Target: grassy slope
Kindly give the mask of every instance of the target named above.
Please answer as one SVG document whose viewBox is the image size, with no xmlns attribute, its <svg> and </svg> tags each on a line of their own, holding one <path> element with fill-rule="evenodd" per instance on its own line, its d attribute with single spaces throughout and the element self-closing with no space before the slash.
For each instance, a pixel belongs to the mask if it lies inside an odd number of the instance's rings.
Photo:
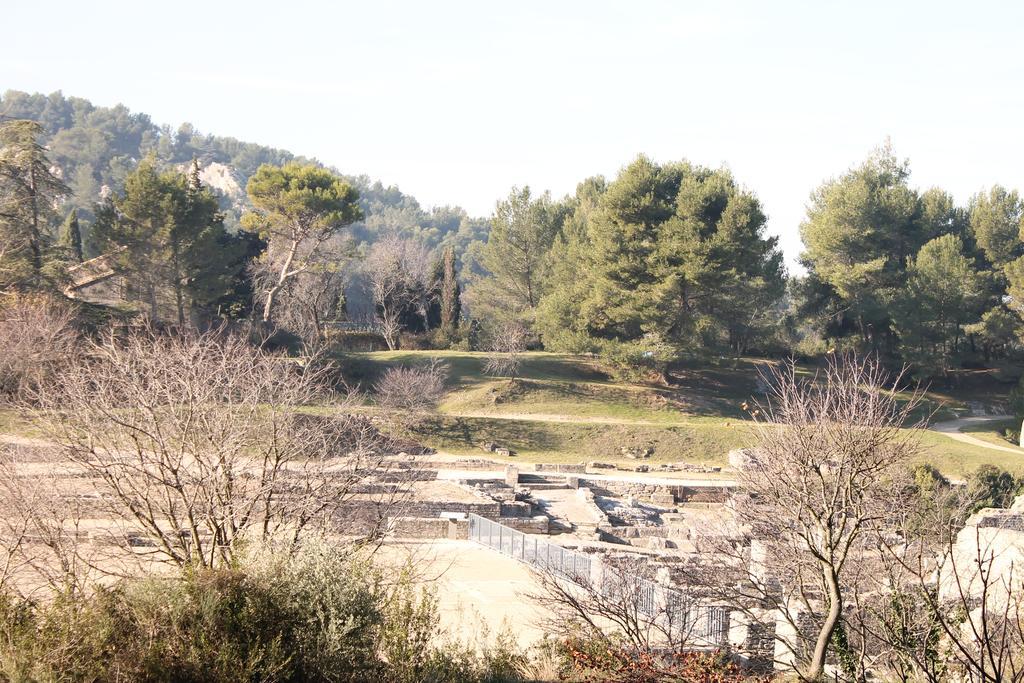
<svg viewBox="0 0 1024 683">
<path fill-rule="evenodd" d="M 384 352 L 347 355 L 345 361 L 354 378 L 367 384 L 387 365 L 415 363 L 435 354 L 450 364 L 452 386 L 437 415 L 418 428 L 416 437 L 433 447 L 456 454 L 481 456 L 480 444 L 491 441 L 515 450 L 520 461 L 575 462 L 598 460 L 637 464 L 621 456 L 621 447 L 654 447 L 651 463 L 682 461 L 722 466 L 730 449 L 752 443 L 750 424 L 743 419 L 742 403 L 758 391 L 756 361 L 742 361 L 722 367 L 682 370 L 675 379 L 679 386 L 670 390 L 660 386 L 616 383 L 606 376 L 591 358 L 541 353 L 527 354 L 520 383 L 511 391 L 508 381 L 486 377 L 481 372 L 482 354 L 459 352 Z M 937 433 L 924 432 L 922 461 L 930 462 L 951 477 L 962 477 L 981 464 L 990 463 L 1024 475 L 1024 457 L 961 443 Z M 0 432 L 32 436 L 38 435 L 12 411 L 0 409 Z M 1001 437 L 1002 422 L 972 426 L 971 435 L 1002 446 L 1008 443 Z M 930 393 L 930 400 L 951 402 L 953 397 Z"/>
<path fill-rule="evenodd" d="M 955 441 L 939 433 L 927 431 L 922 434 L 922 443 L 924 450 L 919 460 L 933 465 L 946 475 L 953 478 L 962 478 L 983 464 L 995 465 L 1019 475 L 1024 475 L 1024 455 L 1019 456 L 1013 453 L 988 449 Z M 1005 441 L 999 445 L 1007 445 Z"/>
<path fill-rule="evenodd" d="M 751 429 L 743 419 L 742 403 L 758 392 L 757 361 L 742 360 L 717 366 L 682 370 L 674 377 L 677 387 L 615 383 L 590 358 L 544 353 L 526 354 L 521 381 L 513 388 L 508 381 L 482 375 L 483 354 L 460 352 L 407 352 L 350 353 L 345 359 L 355 378 L 369 384 L 385 366 L 414 363 L 433 355 L 443 358 L 450 366 L 452 388 L 439 407 L 439 415 L 419 427 L 418 438 L 436 448 L 458 454 L 481 455 L 480 444 L 489 441 L 514 449 L 523 461 L 568 462 L 599 460 L 635 463 L 622 457 L 621 446 L 654 446 L 653 463 L 681 461 L 722 465 L 730 449 L 752 443 Z M 932 463 L 951 476 L 960 477 L 986 462 L 1024 474 L 1024 458 L 954 441 L 940 434 L 926 433 L 921 437 L 925 451 L 921 459 Z M 965 407 L 950 395 L 932 392 L 927 396 L 929 413 L 940 406 L 937 419 L 946 419 Z"/>
<path fill-rule="evenodd" d="M 969 434 L 974 437 L 993 444 L 1003 446 L 1015 446 L 1019 444 L 1016 441 L 1006 438 L 1005 434 L 1006 430 L 1018 430 L 1021 425 L 1016 419 L 1000 420 L 966 426 L 962 431 Z"/>
</svg>

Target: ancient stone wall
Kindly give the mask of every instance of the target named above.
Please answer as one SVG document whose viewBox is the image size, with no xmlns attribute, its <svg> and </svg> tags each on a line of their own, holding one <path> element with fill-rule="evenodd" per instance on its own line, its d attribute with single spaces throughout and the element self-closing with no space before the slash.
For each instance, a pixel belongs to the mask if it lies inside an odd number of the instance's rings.
<svg viewBox="0 0 1024 683">
<path fill-rule="evenodd" d="M 633 497 L 652 501 L 667 508 L 677 503 L 692 502 L 724 502 L 731 494 L 731 488 L 726 486 L 693 487 L 646 483 L 639 481 L 619 481 L 586 479 L 585 484 L 594 491 L 597 495 L 622 498 Z"/>
<path fill-rule="evenodd" d="M 450 524 L 449 519 L 412 517 L 403 516 L 391 519 L 390 524 L 392 535 L 399 538 L 447 538 Z"/>
<path fill-rule="evenodd" d="M 389 520 L 391 534 L 397 538 L 403 538 L 469 540 L 469 525 L 467 520 L 439 518 L 397 517 Z"/>
<path fill-rule="evenodd" d="M 586 463 L 572 464 L 552 464 L 538 463 L 534 465 L 535 472 L 569 473 L 567 474 L 586 474 Z"/>
<path fill-rule="evenodd" d="M 548 534 L 549 530 L 549 518 L 542 515 L 531 517 L 514 517 L 502 518 L 495 520 L 506 526 L 526 534 Z"/>
</svg>

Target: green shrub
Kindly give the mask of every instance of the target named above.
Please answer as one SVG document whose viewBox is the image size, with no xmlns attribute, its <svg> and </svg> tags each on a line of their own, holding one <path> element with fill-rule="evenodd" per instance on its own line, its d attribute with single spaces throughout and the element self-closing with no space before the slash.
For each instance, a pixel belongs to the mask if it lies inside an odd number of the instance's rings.
<svg viewBox="0 0 1024 683">
<path fill-rule="evenodd" d="M 392 681 L 396 683 L 416 683 L 424 679 L 425 671 L 434 654 L 431 647 L 437 631 L 439 619 L 436 594 L 422 586 L 417 591 L 408 580 L 399 581 L 386 606 L 380 636 L 380 651 L 388 663 Z"/>
<path fill-rule="evenodd" d="M 434 681 L 441 683 L 464 681 L 490 682 L 520 680 L 514 666 L 522 657 L 510 638 L 483 652 L 444 642 L 438 627 L 437 599 L 429 589 L 415 587 L 408 572 L 389 578 L 360 552 L 339 550 L 323 542 L 306 544 L 294 557 L 257 553 L 234 569 L 188 571 L 177 577 L 152 577 L 96 589 L 92 594 L 64 594 L 42 604 L 9 595 L 0 595 L 0 681 L 125 681 L 238 683 L 260 681 L 291 682 Z"/>
<path fill-rule="evenodd" d="M 968 478 L 967 483 L 969 495 L 974 502 L 973 510 L 978 510 L 984 508 L 1009 508 L 1016 496 L 1024 490 L 1024 481 L 1017 479 L 1012 473 L 993 465 L 980 465 Z"/>
<path fill-rule="evenodd" d="M 601 341 L 594 338 L 583 332 L 570 329 L 559 329 L 546 332 L 543 338 L 545 350 L 563 353 L 576 354 L 596 353 L 600 351 L 603 345 Z"/>
<path fill-rule="evenodd" d="M 351 558 L 304 552 L 293 561 L 279 562 L 271 569 L 257 566 L 240 569 L 190 571 L 174 578 L 149 578 L 98 589 L 90 595 L 62 595 L 49 602 L 36 604 L 6 595 L 0 605 L 0 673 L 10 681 L 94 681 L 117 680 L 182 682 L 301 681 L 346 681 L 375 680 L 379 672 L 374 631 L 379 620 L 372 578 Z"/>
<path fill-rule="evenodd" d="M 664 341 L 656 334 L 648 334 L 639 340 L 626 342 L 606 341 L 601 345 L 601 358 L 609 367 L 614 378 L 624 382 L 653 381 L 663 381 L 669 365 L 678 358 L 678 350 L 672 345 Z"/>
</svg>

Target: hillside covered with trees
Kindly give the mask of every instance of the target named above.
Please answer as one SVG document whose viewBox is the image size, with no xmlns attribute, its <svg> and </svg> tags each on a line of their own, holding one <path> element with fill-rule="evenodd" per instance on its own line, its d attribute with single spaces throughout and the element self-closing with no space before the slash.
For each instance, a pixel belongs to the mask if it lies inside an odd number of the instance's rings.
<svg viewBox="0 0 1024 683">
<path fill-rule="evenodd" d="M 911 182 L 910 166 L 887 145 L 812 191 L 802 226 L 804 274 L 787 273 L 777 239 L 767 234 L 768 219 L 755 192 L 726 170 L 638 157 L 612 178 L 584 178 L 574 194 L 562 198 L 514 187 L 488 220 L 473 218 L 457 207 L 424 208 L 402 191 L 274 148 L 201 133 L 187 123 L 173 130 L 123 106 L 98 107 L 80 98 L 9 91 L 0 100 L 3 131 L 4 290 L 63 289 L 117 274 L 122 307 L 163 321 L 208 325 L 217 318 L 258 320 L 305 343 L 325 341 L 327 323 L 351 319 L 369 324 L 388 347 L 485 348 L 512 326 L 524 346 L 555 351 L 599 353 L 624 373 L 661 375 L 673 363 L 700 356 L 792 355 L 811 359 L 836 350 L 870 351 L 894 363 L 909 363 L 918 377 L 953 381 L 963 369 L 997 367 L 1012 376 L 1021 354 L 1024 325 L 1017 302 L 1024 293 L 1023 202 L 1016 191 L 996 185 L 959 206 L 942 188 L 917 189 Z"/>
<path fill-rule="evenodd" d="M 145 113 L 134 113 L 124 106 L 102 107 L 78 97 L 67 97 L 59 92 L 48 95 L 9 91 L 0 96 L 0 118 L 36 120 L 41 126 L 38 142 L 47 148 L 49 158 L 60 170 L 60 175 L 68 188 L 64 208 L 77 208 L 85 221 L 90 219 L 94 204 L 103 193 L 121 191 L 130 172 L 147 156 L 152 155 L 158 164 L 185 168 L 195 158 L 204 169 L 213 163 L 216 174 L 223 174 L 215 181 L 228 227 L 234 227 L 248 203 L 245 184 L 262 164 L 280 165 L 290 161 L 317 163 L 283 150 L 231 138 L 202 133 L 187 122 L 175 128 L 155 123 Z M 336 171 L 358 190 L 365 219 L 350 228 L 359 243 L 372 242 L 382 230 L 397 229 L 410 232 L 433 247 L 446 240 L 463 244 L 486 233 L 485 221 L 471 219 L 459 207 L 442 207 L 426 212 L 414 198 L 362 175 L 346 175 Z"/>
</svg>

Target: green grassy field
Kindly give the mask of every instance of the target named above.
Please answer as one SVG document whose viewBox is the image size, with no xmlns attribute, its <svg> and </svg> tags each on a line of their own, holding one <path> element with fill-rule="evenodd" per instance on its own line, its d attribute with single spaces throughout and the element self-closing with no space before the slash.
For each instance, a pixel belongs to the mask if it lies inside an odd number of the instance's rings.
<svg viewBox="0 0 1024 683">
<path fill-rule="evenodd" d="M 924 450 L 918 461 L 924 463 L 929 463 L 936 467 L 948 477 L 960 479 L 965 477 L 981 465 L 992 464 L 1019 475 L 1024 475 L 1024 454 L 1018 455 L 1008 452 L 988 449 L 956 441 L 939 433 L 924 430 L 921 434 L 921 439 Z M 1008 445 L 1004 440 L 1001 445 Z"/>
<path fill-rule="evenodd" d="M 368 386 L 388 366 L 414 364 L 436 355 L 450 365 L 450 389 L 433 417 L 416 428 L 416 437 L 436 449 L 459 455 L 482 456 L 481 443 L 492 442 L 513 449 L 521 460 L 533 462 L 576 462 L 596 460 L 636 465 L 622 455 L 621 447 L 653 447 L 652 463 L 684 461 L 697 464 L 724 465 L 730 449 L 753 444 L 753 433 L 742 406 L 758 393 L 758 367 L 764 361 L 743 359 L 673 372 L 673 386 L 613 382 L 594 358 L 544 353 L 525 354 L 520 381 L 513 384 L 506 379 L 488 377 L 481 372 L 485 354 L 460 352 L 401 351 L 349 354 L 343 359 L 353 378 Z M 949 476 L 959 479 L 986 462 L 1024 474 L 1024 458 L 956 441 L 937 433 L 923 432 L 921 461 L 932 463 Z M 951 419 L 968 407 L 948 392 L 929 391 L 920 414 L 931 414 L 935 420 Z"/>
<path fill-rule="evenodd" d="M 968 426 L 961 430 L 969 434 L 974 437 L 993 444 L 1001 446 L 1014 446 L 1018 445 L 1018 441 L 1007 438 L 1006 433 L 1007 430 L 1015 431 L 1020 429 L 1020 422 L 1014 418 L 1009 420 L 997 420 Z"/>
<path fill-rule="evenodd" d="M 14 434 L 19 436 L 28 437 L 36 437 L 40 436 L 40 432 L 29 424 L 16 411 L 9 409 L 0 409 L 0 433 Z"/>
<path fill-rule="evenodd" d="M 615 382 L 593 358 L 545 353 L 526 353 L 519 382 L 483 375 L 484 354 L 461 352 L 401 351 L 345 354 L 341 360 L 350 379 L 368 390 L 381 372 L 389 366 L 415 364 L 437 355 L 450 366 L 449 390 L 434 415 L 417 426 L 411 436 L 436 449 L 453 454 L 480 457 L 486 455 L 480 446 L 488 441 L 512 449 L 520 461 L 576 463 L 595 460 L 630 465 L 639 463 L 624 456 L 622 448 L 652 448 L 653 456 L 644 463 L 686 462 L 696 464 L 725 465 L 729 449 L 754 444 L 754 435 L 742 405 L 758 393 L 758 367 L 763 360 L 734 360 L 674 371 L 671 385 Z M 961 478 L 983 464 L 993 464 L 1024 475 L 1024 456 L 963 443 L 934 432 L 922 432 L 922 461 L 932 463 L 950 477 Z M 948 419 L 967 408 L 950 393 L 928 392 L 926 412 L 938 410 L 937 419 Z M 12 411 L 0 409 L 0 432 L 36 437 L 35 431 Z M 996 422 L 972 426 L 971 435 L 994 444 L 1007 445 L 1001 431 L 1011 425 Z M 364 409 L 375 411 L 372 401 Z"/>
<path fill-rule="evenodd" d="M 655 454 L 642 462 L 654 464 L 683 461 L 696 464 L 724 465 L 729 449 L 751 444 L 752 440 L 749 426 L 737 420 L 679 425 L 656 426 L 589 422 L 551 422 L 511 419 L 440 416 L 429 420 L 415 428 L 415 437 L 433 447 L 452 454 L 482 456 L 481 443 L 490 442 L 512 449 L 518 458 L 530 462 L 548 462 L 571 463 L 597 461 L 638 464 L 624 455 L 621 448 L 651 448 Z"/>
</svg>

